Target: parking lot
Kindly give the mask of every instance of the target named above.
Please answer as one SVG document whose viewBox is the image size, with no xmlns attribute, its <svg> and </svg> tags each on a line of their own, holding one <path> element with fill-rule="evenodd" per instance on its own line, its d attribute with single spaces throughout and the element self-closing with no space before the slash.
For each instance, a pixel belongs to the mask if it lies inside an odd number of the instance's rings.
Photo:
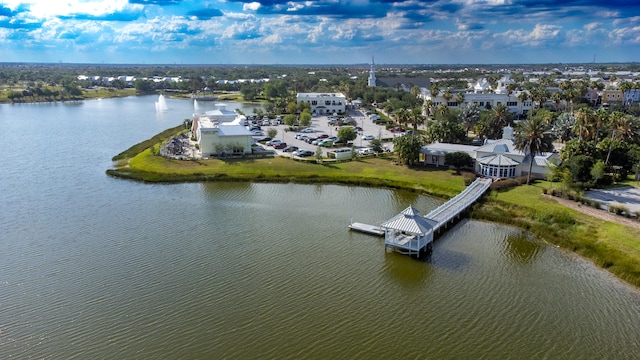
<svg viewBox="0 0 640 360">
<path fill-rule="evenodd" d="M 349 116 L 357 122 L 357 126 L 361 127 L 363 131 L 359 132 L 357 138 L 352 142 L 356 150 L 361 149 L 368 148 L 370 140 L 364 140 L 363 136 L 371 135 L 374 138 L 388 139 L 398 135 L 386 130 L 384 125 L 376 125 L 362 112 L 358 110 L 353 110 L 349 112 Z M 269 128 L 274 128 L 279 132 L 275 138 L 290 145 L 315 152 L 318 147 L 296 138 L 297 131 L 284 131 L 289 127 L 285 125 L 278 125 L 276 126 L 263 126 L 262 129 L 264 136 L 255 136 L 254 139 L 258 139 L 265 136 Z M 328 120 L 328 116 L 313 116 L 310 127 L 314 131 L 306 134 L 313 137 L 317 137 L 323 134 L 330 136 L 337 136 L 338 128 L 334 125 L 329 125 Z M 327 157 L 327 152 L 342 148 L 349 148 L 346 146 L 335 146 L 331 147 L 322 147 L 323 156 Z M 274 149 L 270 146 L 262 145 L 265 149 L 274 150 L 277 154 L 293 156 L 291 153 L 283 152 L 282 149 Z M 392 149 L 393 146 L 391 142 L 383 142 L 383 146 Z"/>
</svg>

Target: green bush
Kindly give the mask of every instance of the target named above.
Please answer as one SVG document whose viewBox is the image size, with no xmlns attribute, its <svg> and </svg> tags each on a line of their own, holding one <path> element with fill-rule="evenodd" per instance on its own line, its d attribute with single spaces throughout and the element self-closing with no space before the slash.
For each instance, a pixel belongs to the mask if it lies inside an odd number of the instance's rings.
<svg viewBox="0 0 640 360">
<path fill-rule="evenodd" d="M 629 211 L 627 207 L 622 205 L 612 204 L 614 205 L 609 205 L 608 210 L 609 208 L 609 212 L 615 213 L 617 215 L 629 214 Z"/>
<path fill-rule="evenodd" d="M 469 186 L 476 178 L 476 174 L 469 172 L 465 172 L 461 175 L 463 175 L 463 178 L 465 186 Z"/>
</svg>

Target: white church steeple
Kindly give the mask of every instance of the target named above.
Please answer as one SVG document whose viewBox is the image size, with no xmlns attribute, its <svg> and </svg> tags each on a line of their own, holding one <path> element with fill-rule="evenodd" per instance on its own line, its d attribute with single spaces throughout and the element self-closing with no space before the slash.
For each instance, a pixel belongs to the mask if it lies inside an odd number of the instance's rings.
<svg viewBox="0 0 640 360">
<path fill-rule="evenodd" d="M 375 65 L 374 61 L 374 57 L 372 55 L 372 60 L 369 75 L 368 82 L 368 86 L 371 87 L 375 87 L 376 85 L 376 81 L 374 65 Z"/>
</svg>

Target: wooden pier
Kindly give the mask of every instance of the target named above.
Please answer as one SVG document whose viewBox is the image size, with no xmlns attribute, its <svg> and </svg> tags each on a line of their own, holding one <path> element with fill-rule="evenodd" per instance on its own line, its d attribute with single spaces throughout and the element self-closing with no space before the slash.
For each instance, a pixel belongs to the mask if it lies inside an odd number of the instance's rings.
<svg viewBox="0 0 640 360">
<path fill-rule="evenodd" d="M 439 234 L 447 229 L 448 225 L 454 222 L 487 191 L 492 181 L 486 178 L 478 178 L 460 193 L 429 213 L 425 216 L 421 216 L 418 211 L 411 206 L 399 214 L 379 226 L 351 222 L 348 229 L 378 236 L 385 236 L 385 248 L 389 247 L 401 253 L 420 256 L 425 253 L 430 253 L 433 239 L 435 234 Z"/>
</svg>

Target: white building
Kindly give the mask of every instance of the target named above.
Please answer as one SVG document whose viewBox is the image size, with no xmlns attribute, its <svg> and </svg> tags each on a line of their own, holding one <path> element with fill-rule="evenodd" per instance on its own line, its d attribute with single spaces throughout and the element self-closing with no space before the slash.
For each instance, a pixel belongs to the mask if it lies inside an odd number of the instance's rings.
<svg viewBox="0 0 640 360">
<path fill-rule="evenodd" d="M 297 103 L 308 103 L 310 106 L 310 110 L 312 114 L 316 115 L 335 114 L 340 115 L 345 113 L 346 105 L 346 97 L 341 93 L 297 93 Z"/>
<path fill-rule="evenodd" d="M 252 152 L 253 135 L 243 124 L 246 118 L 237 114 L 235 120 L 228 122 L 222 122 L 216 121 L 206 115 L 194 115 L 193 121 L 192 130 L 195 135 L 202 157 L 207 157 L 217 155 L 226 155 L 249 154 Z"/>
<path fill-rule="evenodd" d="M 484 145 L 480 146 L 439 143 L 435 143 L 424 146 L 421 150 L 421 160 L 425 165 L 445 166 L 444 158 L 447 153 L 462 151 L 468 153 L 475 161 L 475 172 L 480 175 L 492 178 L 512 178 L 527 175 L 529 169 L 529 165 L 532 160 L 529 154 L 516 149 L 513 140 L 513 128 L 505 127 L 503 134 L 503 138 L 498 140 L 487 140 Z M 555 152 L 548 152 L 534 156 L 531 174 L 539 178 L 544 178 L 548 174 L 553 158 L 559 159 L 559 154 Z"/>
<path fill-rule="evenodd" d="M 500 104 L 506 105 L 510 112 L 517 114 L 522 114 L 532 109 L 534 105 L 527 91 L 517 91 L 509 92 L 508 85 L 515 82 L 507 75 L 497 81 L 495 88 L 485 79 L 481 79 L 470 85 L 471 90 L 456 90 L 452 91 L 452 96 L 450 100 L 445 99 L 445 95 L 446 91 L 441 90 L 437 96 L 433 97 L 428 89 L 421 89 L 421 97 L 432 102 L 434 106 L 445 104 L 451 108 L 457 109 L 468 103 L 476 104 L 481 108 L 492 108 Z M 522 92 L 527 93 L 528 100 L 520 101 L 519 98 Z M 458 93 L 462 93 L 465 99 L 461 102 L 458 101 Z"/>
</svg>

